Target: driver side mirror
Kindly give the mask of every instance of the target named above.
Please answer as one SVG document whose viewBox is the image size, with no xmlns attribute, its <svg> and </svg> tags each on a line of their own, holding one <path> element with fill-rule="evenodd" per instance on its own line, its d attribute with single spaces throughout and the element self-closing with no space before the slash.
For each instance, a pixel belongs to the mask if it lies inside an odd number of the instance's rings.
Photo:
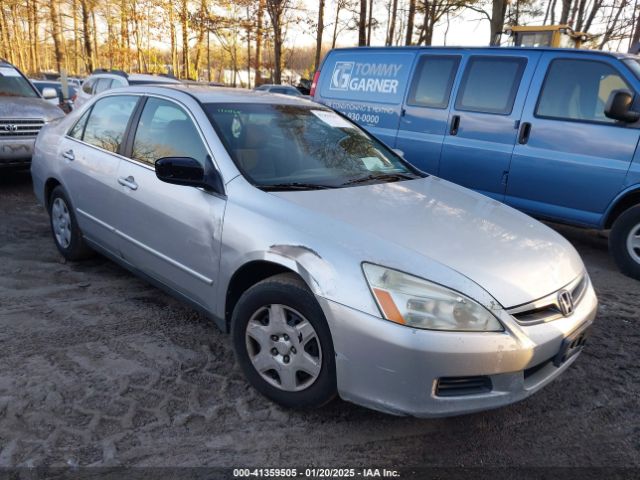
<svg viewBox="0 0 640 480">
<path fill-rule="evenodd" d="M 42 94 L 43 98 L 46 100 L 56 99 L 58 98 L 58 94 L 56 90 L 53 88 L 47 87 L 43 89 Z"/>
<path fill-rule="evenodd" d="M 605 107 L 604 113 L 608 118 L 629 123 L 634 123 L 640 119 L 640 112 L 632 111 L 631 109 L 634 99 L 633 95 L 627 90 L 623 89 L 612 91 Z"/>
<path fill-rule="evenodd" d="M 155 165 L 156 176 L 162 181 L 168 183 L 177 185 L 197 187 L 220 194 L 224 193 L 222 179 L 217 171 L 212 168 L 205 169 L 197 160 L 189 157 L 164 157 L 156 160 Z"/>
</svg>

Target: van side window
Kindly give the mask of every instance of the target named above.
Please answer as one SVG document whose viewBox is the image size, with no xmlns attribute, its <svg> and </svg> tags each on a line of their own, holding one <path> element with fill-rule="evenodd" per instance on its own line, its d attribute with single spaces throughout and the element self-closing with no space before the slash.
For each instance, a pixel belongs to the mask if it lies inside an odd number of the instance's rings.
<svg viewBox="0 0 640 480">
<path fill-rule="evenodd" d="M 118 152 L 121 143 L 130 117 L 138 101 L 138 97 L 134 96 L 110 96 L 96 102 L 91 111 L 86 125 L 83 139 L 87 143 L 111 152 Z"/>
<path fill-rule="evenodd" d="M 537 105 L 536 116 L 556 119 L 611 123 L 615 123 L 615 120 L 607 118 L 604 113 L 605 106 L 612 91 L 620 89 L 632 90 L 625 81 L 612 66 L 604 62 L 599 61 L 568 59 L 556 59 L 550 64 Z"/>
<path fill-rule="evenodd" d="M 408 97 L 407 103 L 410 105 L 443 109 L 448 107 L 451 91 L 460 60 L 460 56 L 437 56 L 425 55 L 420 58 Z"/>
<path fill-rule="evenodd" d="M 148 98 L 139 121 L 135 134 L 132 153 L 132 158 L 141 162 L 154 166 L 155 161 L 163 157 L 191 157 L 204 166 L 208 155 L 207 151 L 195 125 L 185 111 L 175 103 L 157 98 Z"/>
<path fill-rule="evenodd" d="M 525 58 L 494 56 L 472 56 L 468 62 L 456 101 L 456 110 L 507 115 L 511 114 L 522 76 L 527 62 Z"/>
</svg>

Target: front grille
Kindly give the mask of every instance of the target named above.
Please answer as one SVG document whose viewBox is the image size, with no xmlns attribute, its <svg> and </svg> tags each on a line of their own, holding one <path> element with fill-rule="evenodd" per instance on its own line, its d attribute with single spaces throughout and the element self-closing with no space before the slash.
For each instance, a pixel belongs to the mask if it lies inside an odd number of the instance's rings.
<svg viewBox="0 0 640 480">
<path fill-rule="evenodd" d="M 41 119 L 0 119 L 0 138 L 9 137 L 36 137 L 45 122 Z"/>
<path fill-rule="evenodd" d="M 439 379 L 436 388 L 436 395 L 442 397 L 447 397 L 473 395 L 488 393 L 492 390 L 492 384 L 491 379 L 487 376 L 473 376 L 471 377 L 444 377 Z"/>
<path fill-rule="evenodd" d="M 556 320 L 564 316 L 560 308 L 557 291 L 546 297 L 530 303 L 509 309 L 508 311 L 520 324 L 529 325 Z M 573 300 L 574 310 L 578 306 L 587 290 L 589 280 L 586 273 L 561 290 L 567 290 L 571 292 Z"/>
</svg>

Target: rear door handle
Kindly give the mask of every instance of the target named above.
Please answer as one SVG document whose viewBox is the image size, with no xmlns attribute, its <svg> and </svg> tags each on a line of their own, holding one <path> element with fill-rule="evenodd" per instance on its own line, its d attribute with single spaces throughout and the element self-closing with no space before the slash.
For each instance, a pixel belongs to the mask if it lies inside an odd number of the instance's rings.
<svg viewBox="0 0 640 480">
<path fill-rule="evenodd" d="M 133 176 L 129 176 L 125 178 L 124 177 L 120 177 L 118 178 L 118 182 L 119 184 L 128 188 L 132 190 L 137 190 L 138 186 Z"/>
<path fill-rule="evenodd" d="M 74 161 L 75 159 L 74 153 L 72 149 L 69 150 L 64 152 L 63 152 L 62 156 L 66 159 L 70 161 Z"/>
<path fill-rule="evenodd" d="M 450 129 L 450 135 L 454 136 L 458 134 L 459 127 L 460 123 L 460 116 L 455 114 L 452 118 Z"/>
<path fill-rule="evenodd" d="M 525 122 L 521 124 L 518 138 L 518 143 L 523 145 L 528 143 L 531 131 L 531 123 L 527 122 Z"/>
</svg>

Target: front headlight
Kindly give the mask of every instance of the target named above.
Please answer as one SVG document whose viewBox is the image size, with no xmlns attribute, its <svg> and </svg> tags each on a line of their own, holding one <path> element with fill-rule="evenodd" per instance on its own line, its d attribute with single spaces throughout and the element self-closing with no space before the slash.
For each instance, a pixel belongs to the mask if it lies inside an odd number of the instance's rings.
<svg viewBox="0 0 640 480">
<path fill-rule="evenodd" d="M 384 316 L 388 320 L 415 328 L 456 331 L 502 331 L 503 327 L 491 312 L 475 301 L 455 291 L 442 286 L 402 272 L 372 264 L 364 263 L 363 268 L 368 284 L 377 303 Z"/>
</svg>

